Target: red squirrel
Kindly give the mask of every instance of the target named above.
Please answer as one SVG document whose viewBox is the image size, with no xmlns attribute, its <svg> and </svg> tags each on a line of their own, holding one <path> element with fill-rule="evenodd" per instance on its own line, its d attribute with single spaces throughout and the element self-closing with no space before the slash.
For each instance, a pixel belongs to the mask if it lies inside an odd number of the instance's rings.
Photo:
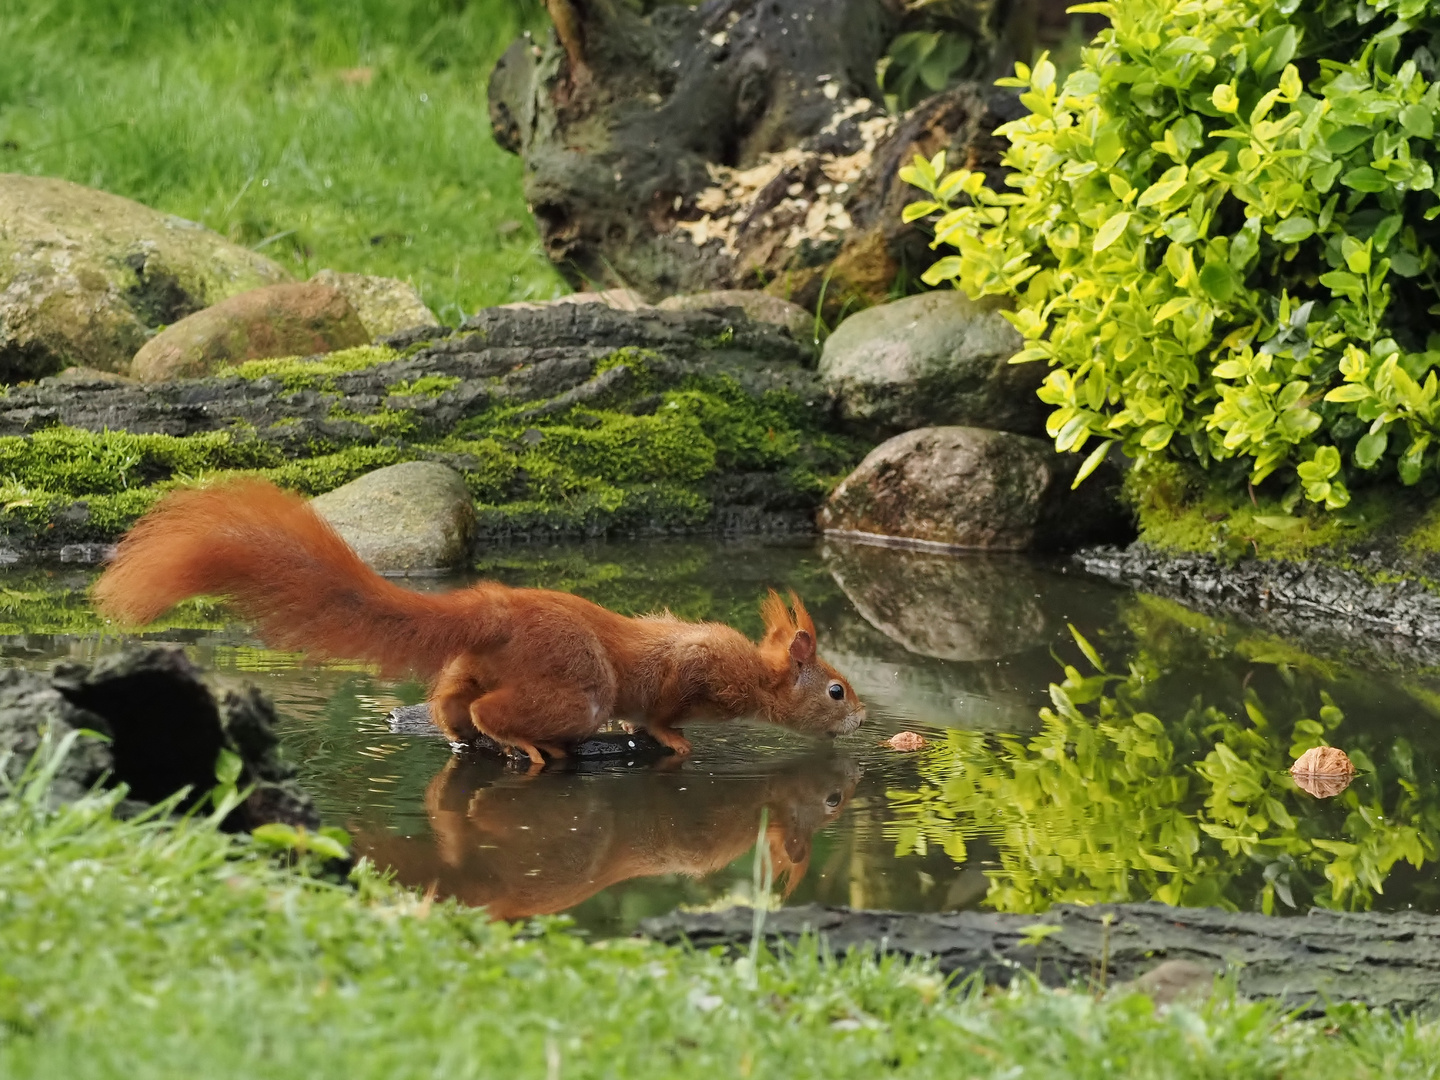
<svg viewBox="0 0 1440 1080">
<path fill-rule="evenodd" d="M 762 606 L 766 632 L 758 645 L 727 625 L 688 622 L 667 614 L 625 617 L 577 596 L 544 589 L 516 588 L 489 581 L 446 593 L 421 594 L 396 585 L 370 569 L 306 500 L 258 479 L 244 479 L 170 493 L 128 532 L 93 590 L 95 603 L 103 615 L 142 626 L 184 599 L 201 594 L 224 595 L 272 647 L 304 651 L 314 656 L 372 662 L 389 676 L 411 671 L 430 680 L 431 717 L 452 742 L 466 742 L 480 732 L 543 765 L 543 750 L 556 757 L 615 718 L 636 723 L 678 754 L 689 754 L 690 744 L 677 727 L 692 719 L 728 719 L 748 715 L 810 734 L 848 735 L 861 725 L 866 711 L 847 681 L 817 655 L 814 623 L 793 591 L 788 605 L 772 589 Z"/>
<path fill-rule="evenodd" d="M 355 833 L 356 850 L 395 872 L 401 882 L 421 888 L 434 884 L 439 895 L 486 908 L 492 917 L 506 920 L 567 911 L 620 881 L 673 875 L 702 879 L 723 870 L 755 845 L 762 809 L 768 810 L 765 840 L 776 883 L 787 898 L 807 873 L 814 834 L 838 817 L 856 789 L 861 769 L 844 755 L 817 755 L 780 764 L 767 764 L 747 775 L 709 774 L 703 777 L 666 770 L 629 773 L 622 778 L 596 777 L 577 784 L 570 778 L 496 779 L 493 766 L 467 757 L 452 757 L 429 784 L 424 801 L 432 835 L 401 837 L 383 827 Z"/>
</svg>

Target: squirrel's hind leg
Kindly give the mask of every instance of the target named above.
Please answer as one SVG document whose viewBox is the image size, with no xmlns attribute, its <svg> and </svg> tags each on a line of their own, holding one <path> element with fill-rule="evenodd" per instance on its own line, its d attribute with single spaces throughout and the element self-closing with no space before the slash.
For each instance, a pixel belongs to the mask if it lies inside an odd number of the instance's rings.
<svg viewBox="0 0 1440 1080">
<path fill-rule="evenodd" d="M 501 743 L 524 751 L 533 763 L 543 763 L 542 748 L 558 758 L 568 756 L 564 746 L 585 739 L 598 728 L 597 713 L 592 694 L 573 686 L 548 686 L 543 694 L 512 686 L 502 687 L 480 696 L 469 703 L 469 718 L 474 727 Z"/>
</svg>

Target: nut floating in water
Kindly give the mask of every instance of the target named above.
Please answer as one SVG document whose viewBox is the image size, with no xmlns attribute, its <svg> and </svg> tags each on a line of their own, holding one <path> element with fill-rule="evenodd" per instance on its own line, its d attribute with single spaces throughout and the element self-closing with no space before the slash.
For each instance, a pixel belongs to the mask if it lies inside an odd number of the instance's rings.
<svg viewBox="0 0 1440 1080">
<path fill-rule="evenodd" d="M 1305 752 L 1292 766 L 1291 773 L 1298 786 L 1313 796 L 1320 798 L 1332 797 L 1347 789 L 1355 774 L 1354 765 L 1343 751 L 1333 747 L 1323 746 L 1313 748 Z"/>
<path fill-rule="evenodd" d="M 922 736 L 915 732 L 905 731 L 897 734 L 882 744 L 898 751 L 916 751 L 925 747 L 928 743 Z"/>
</svg>

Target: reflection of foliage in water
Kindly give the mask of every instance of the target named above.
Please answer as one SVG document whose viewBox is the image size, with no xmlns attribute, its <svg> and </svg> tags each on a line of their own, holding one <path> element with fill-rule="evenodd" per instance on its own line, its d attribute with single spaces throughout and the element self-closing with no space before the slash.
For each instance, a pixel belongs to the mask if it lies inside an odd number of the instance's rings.
<svg viewBox="0 0 1440 1080">
<path fill-rule="evenodd" d="M 32 569 L 7 571 L 0 580 L 0 634 L 93 634 L 111 628 L 95 612 L 89 598 L 88 587 L 98 570 L 69 570 Z M 159 619 L 153 629 L 220 629 L 227 621 L 218 601 L 202 598 L 183 602 Z"/>
<path fill-rule="evenodd" d="M 988 905 L 1004 911 L 1036 911 L 1055 903 L 1154 899 L 1176 904 L 1279 910 L 1299 907 L 1370 908 L 1393 867 L 1403 859 L 1418 867 L 1440 850 L 1440 801 L 1428 770 L 1404 737 L 1387 738 L 1384 755 L 1363 731 L 1345 731 L 1346 748 L 1362 775 L 1343 795 L 1322 803 L 1298 791 L 1286 770 L 1293 757 L 1335 735 L 1344 718 L 1325 688 L 1325 664 L 1300 665 L 1290 648 L 1250 639 L 1247 658 L 1288 691 L 1265 704 L 1246 678 L 1234 716 L 1214 704 L 1213 690 L 1173 709 L 1163 612 L 1143 606 L 1131 612 L 1137 639 L 1144 642 L 1124 675 L 1105 674 L 1093 649 L 1076 635 L 1097 673 L 1090 676 L 1067 664 L 1064 681 L 1051 687 L 1052 707 L 1041 711 L 1041 731 L 1030 738 L 954 730 L 926 756 L 919 791 L 890 791 L 898 853 L 920 853 L 938 845 L 957 861 L 967 860 L 967 845 L 983 838 L 995 844 L 999 866 L 989 871 Z"/>
<path fill-rule="evenodd" d="M 634 616 L 664 608 L 684 619 L 724 622 L 754 636 L 763 630 L 758 607 L 767 587 L 795 589 L 816 614 L 838 601 L 840 592 L 825 563 L 808 547 L 801 553 L 788 543 L 768 544 L 762 541 L 673 541 L 636 544 L 607 543 L 539 548 L 492 549 L 476 565 L 479 575 L 517 585 L 536 586 L 576 593 L 613 610 Z"/>
</svg>

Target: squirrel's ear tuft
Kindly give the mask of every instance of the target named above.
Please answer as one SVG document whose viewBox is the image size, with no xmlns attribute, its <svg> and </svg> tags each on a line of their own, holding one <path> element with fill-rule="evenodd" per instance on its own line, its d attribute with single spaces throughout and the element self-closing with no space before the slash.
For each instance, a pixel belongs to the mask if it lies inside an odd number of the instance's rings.
<svg viewBox="0 0 1440 1080">
<path fill-rule="evenodd" d="M 791 590 L 789 596 L 791 606 L 794 612 L 794 621 L 798 629 L 805 631 L 814 639 L 818 639 L 813 619 L 809 614 L 803 603 L 795 591 Z"/>
<path fill-rule="evenodd" d="M 771 589 L 762 604 L 761 611 L 766 630 L 766 639 L 773 638 L 783 643 L 796 629 L 796 625 L 783 599 L 775 590 Z"/>
<path fill-rule="evenodd" d="M 805 630 L 797 630 L 789 646 L 789 654 L 792 660 L 802 664 L 814 662 L 816 654 L 816 648 L 814 636 Z"/>
</svg>

